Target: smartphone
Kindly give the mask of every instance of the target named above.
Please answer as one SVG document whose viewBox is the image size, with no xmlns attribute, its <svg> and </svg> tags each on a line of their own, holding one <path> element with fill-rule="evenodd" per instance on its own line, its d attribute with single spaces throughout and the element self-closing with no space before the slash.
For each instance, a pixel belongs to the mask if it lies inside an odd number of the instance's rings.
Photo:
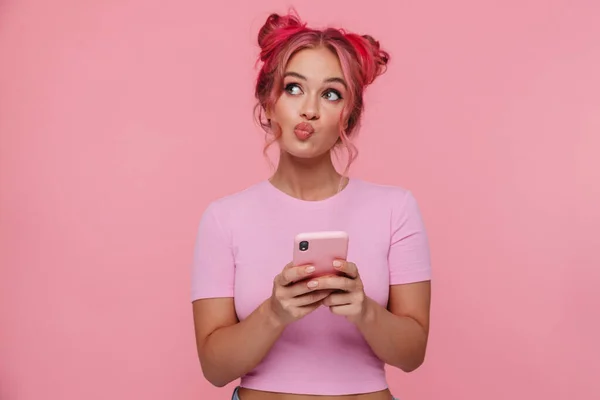
<svg viewBox="0 0 600 400">
<path fill-rule="evenodd" d="M 300 233 L 296 235 L 294 240 L 293 263 L 296 266 L 310 265 L 314 266 L 316 270 L 311 276 L 319 276 L 332 274 L 336 274 L 339 272 L 333 268 L 333 260 L 347 260 L 349 237 L 347 233 L 343 231 L 321 231 L 319 232 L 312 232 Z"/>
</svg>

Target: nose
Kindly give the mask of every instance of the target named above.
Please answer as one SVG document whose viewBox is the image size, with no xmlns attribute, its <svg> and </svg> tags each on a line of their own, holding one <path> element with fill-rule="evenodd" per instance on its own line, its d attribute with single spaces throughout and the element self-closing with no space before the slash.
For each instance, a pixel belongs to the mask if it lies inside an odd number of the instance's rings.
<svg viewBox="0 0 600 400">
<path fill-rule="evenodd" d="M 319 113 L 319 103 L 318 99 L 313 96 L 305 96 L 305 100 L 302 105 L 301 112 L 302 117 L 308 120 L 314 120 L 319 119 L 320 114 Z"/>
</svg>

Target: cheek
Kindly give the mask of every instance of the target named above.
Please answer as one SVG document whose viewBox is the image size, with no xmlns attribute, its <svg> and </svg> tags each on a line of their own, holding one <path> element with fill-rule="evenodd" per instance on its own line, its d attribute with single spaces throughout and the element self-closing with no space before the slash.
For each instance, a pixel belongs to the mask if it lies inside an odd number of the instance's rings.
<svg viewBox="0 0 600 400">
<path fill-rule="evenodd" d="M 272 115 L 271 119 L 280 122 L 284 122 L 290 119 L 293 113 L 294 109 L 294 105 L 292 101 L 284 96 L 281 96 L 274 106 Z"/>
<path fill-rule="evenodd" d="M 324 125 L 326 125 L 328 130 L 335 131 L 336 136 L 339 132 L 340 128 L 340 120 L 342 113 L 342 107 L 333 107 L 324 107 L 322 113 L 321 117 L 323 121 Z"/>
</svg>

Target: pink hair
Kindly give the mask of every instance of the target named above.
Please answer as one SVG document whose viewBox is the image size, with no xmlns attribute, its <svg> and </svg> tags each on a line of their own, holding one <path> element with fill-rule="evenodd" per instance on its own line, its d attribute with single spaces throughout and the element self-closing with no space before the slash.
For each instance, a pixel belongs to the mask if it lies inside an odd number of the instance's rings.
<svg viewBox="0 0 600 400">
<path fill-rule="evenodd" d="M 345 106 L 341 116 L 339 142 L 347 149 L 349 158 L 344 172 L 344 176 L 357 155 L 357 150 L 350 140 L 359 125 L 363 107 L 363 94 L 365 87 L 373 83 L 376 77 L 383 73 L 390 58 L 388 53 L 380 49 L 379 42 L 370 36 L 348 33 L 341 29 L 329 28 L 321 30 L 309 28 L 302 22 L 294 11 L 286 15 L 271 14 L 259 32 L 258 43 L 261 49 L 259 59 L 263 64 L 258 75 L 255 92 L 258 103 L 254 109 L 257 121 L 267 134 L 274 134 L 266 143 L 263 151 L 265 155 L 270 145 L 277 141 L 282 133 L 272 132 L 270 122 L 266 119 L 265 110 L 272 109 L 283 90 L 283 76 L 288 62 L 293 55 L 302 49 L 324 47 L 329 49 L 338 57 L 344 77 L 348 85 Z"/>
</svg>

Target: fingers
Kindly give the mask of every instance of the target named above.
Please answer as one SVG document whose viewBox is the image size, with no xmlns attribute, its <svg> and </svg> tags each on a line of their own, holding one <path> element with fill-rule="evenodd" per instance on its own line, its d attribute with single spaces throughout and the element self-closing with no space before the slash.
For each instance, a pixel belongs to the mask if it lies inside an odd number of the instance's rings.
<svg viewBox="0 0 600 400">
<path fill-rule="evenodd" d="M 300 282 L 297 282 L 293 284 L 283 288 L 286 292 L 288 297 L 295 297 L 302 296 L 308 293 L 316 291 L 322 292 L 327 290 L 330 292 L 340 288 L 336 287 L 344 284 L 337 283 L 339 281 L 330 282 L 324 277 L 316 277 L 316 278 Z M 349 278 L 339 277 L 344 280 L 352 282 Z M 356 285 L 348 285 L 353 287 Z"/>
<path fill-rule="evenodd" d="M 334 291 L 353 292 L 362 290 L 362 281 L 358 277 L 358 269 L 354 263 L 339 260 L 334 263 L 335 268 L 343 274 L 338 275 L 318 276 L 313 279 L 309 279 L 315 271 L 314 266 L 302 266 L 298 267 L 294 266 L 290 263 L 284 269 L 276 278 L 275 283 L 280 287 L 276 291 L 284 298 L 289 299 L 303 297 L 298 302 L 299 305 L 311 304 L 327 297 L 327 295 Z M 310 294 L 315 292 L 319 292 L 316 294 Z"/>
<path fill-rule="evenodd" d="M 355 264 L 351 262 L 348 262 L 344 260 L 335 260 L 333 263 L 334 268 L 338 271 L 342 272 L 343 273 L 350 278 L 355 279 L 358 277 L 358 270 Z"/>
<path fill-rule="evenodd" d="M 319 289 L 319 281 L 315 279 L 303 282 L 297 282 L 284 288 L 287 292 L 289 297 L 296 297 L 301 296 Z"/>
<path fill-rule="evenodd" d="M 276 283 L 282 286 L 287 286 L 298 281 L 305 279 L 311 275 L 316 269 L 312 266 L 304 266 L 298 267 L 292 266 L 291 267 L 289 263 L 277 277 Z"/>
<path fill-rule="evenodd" d="M 315 291 L 307 293 L 303 295 L 293 298 L 293 302 L 294 306 L 301 307 L 317 303 L 321 304 L 327 297 L 331 295 L 332 290 L 318 290 L 320 291 Z"/>
<path fill-rule="evenodd" d="M 315 284 L 311 282 L 316 282 L 316 286 L 312 289 L 327 289 L 340 290 L 346 292 L 352 292 L 358 290 L 362 288 L 362 283 L 360 279 L 352 279 L 348 277 L 344 276 L 323 276 L 325 277 L 316 278 L 308 282 L 307 286 L 311 287 L 315 285 Z"/>
<path fill-rule="evenodd" d="M 341 292 L 343 293 L 333 293 L 329 296 L 323 300 L 323 305 L 329 307 L 338 306 L 342 306 L 348 304 L 352 304 L 352 293 Z"/>
<path fill-rule="evenodd" d="M 331 294 L 323 299 L 323 305 L 329 307 L 334 307 L 345 306 L 350 305 L 359 301 L 361 296 L 361 292 L 355 292 L 351 293 L 345 292 L 337 292 Z"/>
<path fill-rule="evenodd" d="M 276 278 L 276 283 L 282 286 L 287 286 L 299 281 L 306 279 L 312 275 L 315 271 L 315 267 L 310 265 L 302 266 L 295 266 L 290 262 Z M 359 277 L 358 270 L 354 263 L 343 260 L 337 260 L 333 262 L 334 269 L 351 279 L 355 279 Z"/>
</svg>

